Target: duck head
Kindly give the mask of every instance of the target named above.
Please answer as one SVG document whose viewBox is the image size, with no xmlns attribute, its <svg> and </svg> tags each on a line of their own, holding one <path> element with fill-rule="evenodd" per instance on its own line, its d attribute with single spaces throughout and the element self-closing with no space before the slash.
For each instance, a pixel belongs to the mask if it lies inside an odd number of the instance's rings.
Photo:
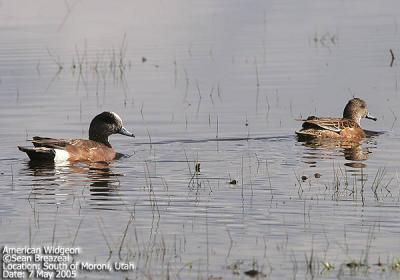
<svg viewBox="0 0 400 280">
<path fill-rule="evenodd" d="M 104 112 L 94 117 L 90 124 L 89 133 L 89 139 L 94 141 L 103 143 L 111 147 L 108 141 L 108 137 L 113 134 L 120 134 L 131 137 L 135 137 L 133 133 L 129 132 L 128 130 L 124 128 L 122 120 L 116 113 L 112 112 Z"/>
<path fill-rule="evenodd" d="M 359 98 L 354 98 L 350 100 L 349 101 L 346 106 L 343 113 L 343 118 L 352 120 L 356 122 L 356 123 L 360 125 L 360 122 L 362 118 L 367 118 L 375 121 L 378 119 L 377 118 L 369 114 L 366 102 L 363 100 Z"/>
</svg>

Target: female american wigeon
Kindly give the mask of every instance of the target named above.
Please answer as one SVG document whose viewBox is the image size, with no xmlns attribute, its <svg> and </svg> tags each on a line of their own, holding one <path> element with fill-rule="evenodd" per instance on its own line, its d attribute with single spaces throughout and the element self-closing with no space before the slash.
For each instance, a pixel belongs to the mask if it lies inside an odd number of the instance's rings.
<svg viewBox="0 0 400 280">
<path fill-rule="evenodd" d="M 352 98 L 347 104 L 343 113 L 343 118 L 321 118 L 313 116 L 308 117 L 304 122 L 300 131 L 296 131 L 296 133 L 301 140 L 326 138 L 333 139 L 338 139 L 354 141 L 358 141 L 364 137 L 365 137 L 365 133 L 360 124 L 361 118 L 367 118 L 376 121 L 377 119 L 368 113 L 367 105 L 365 101 L 359 98 Z"/>
<path fill-rule="evenodd" d="M 114 150 L 108 141 L 108 137 L 113 134 L 120 134 L 132 137 L 135 136 L 124 128 L 121 118 L 115 112 L 103 112 L 95 117 L 90 123 L 89 134 L 89 140 L 79 139 L 71 139 L 71 140 L 47 138 L 35 136 L 32 141 L 34 147 L 22 147 L 18 146 L 19 149 L 27 154 L 31 160 L 48 161 L 60 162 L 63 161 L 68 161 L 72 162 L 79 161 L 100 162 L 101 161 L 106 162 L 114 160 L 118 155 Z"/>
</svg>

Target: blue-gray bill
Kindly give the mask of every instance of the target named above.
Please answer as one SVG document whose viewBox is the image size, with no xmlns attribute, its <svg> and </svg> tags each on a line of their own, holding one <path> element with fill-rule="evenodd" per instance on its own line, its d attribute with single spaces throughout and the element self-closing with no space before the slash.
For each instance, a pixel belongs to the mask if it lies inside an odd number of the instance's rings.
<svg viewBox="0 0 400 280">
<path fill-rule="evenodd" d="M 366 117 L 367 119 L 371 119 L 372 120 L 377 121 L 377 118 L 373 116 L 368 113 Z"/>
<path fill-rule="evenodd" d="M 119 131 L 118 133 L 123 135 L 131 137 L 135 137 L 135 136 L 134 134 L 130 132 L 126 129 L 123 127 L 119 130 Z"/>
</svg>

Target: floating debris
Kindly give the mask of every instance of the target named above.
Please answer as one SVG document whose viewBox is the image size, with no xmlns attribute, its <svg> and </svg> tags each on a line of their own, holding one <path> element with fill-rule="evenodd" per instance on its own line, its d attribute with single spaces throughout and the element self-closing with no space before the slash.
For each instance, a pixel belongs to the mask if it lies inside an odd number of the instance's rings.
<svg viewBox="0 0 400 280">
<path fill-rule="evenodd" d="M 383 267 L 384 265 L 385 264 L 381 262 L 380 257 L 378 261 L 376 264 L 373 264 L 379 267 Z"/>
<path fill-rule="evenodd" d="M 365 267 L 366 265 L 360 262 L 354 261 L 354 260 L 346 264 L 347 267 L 351 269 L 356 269 L 361 267 Z"/>
<path fill-rule="evenodd" d="M 208 278 L 208 280 L 223 280 L 223 277 L 221 276 L 216 276 L 210 275 Z"/>
<path fill-rule="evenodd" d="M 244 262 L 238 261 L 235 262 L 227 266 L 228 269 L 231 270 L 232 274 L 236 275 L 240 275 L 240 265 Z"/>
<path fill-rule="evenodd" d="M 400 258 L 396 260 L 392 265 L 392 270 L 394 270 L 398 272 L 400 272 Z"/>
<path fill-rule="evenodd" d="M 253 269 L 250 270 L 246 271 L 245 270 L 244 274 L 252 278 L 260 276 L 264 276 L 263 273 L 257 270 Z"/>
<path fill-rule="evenodd" d="M 334 269 L 336 267 L 331 263 L 327 262 L 323 262 L 323 266 L 326 271 L 329 271 Z"/>
<path fill-rule="evenodd" d="M 144 63 L 148 60 L 147 59 L 146 57 L 142 57 L 142 63 Z"/>
</svg>

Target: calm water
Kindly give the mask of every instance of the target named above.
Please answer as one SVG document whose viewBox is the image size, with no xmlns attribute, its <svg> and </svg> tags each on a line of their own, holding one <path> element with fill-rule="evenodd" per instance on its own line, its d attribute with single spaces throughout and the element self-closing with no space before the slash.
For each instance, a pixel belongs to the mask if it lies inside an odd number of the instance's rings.
<svg viewBox="0 0 400 280">
<path fill-rule="evenodd" d="M 398 279 L 399 273 L 390 268 L 400 256 L 400 190 L 399 186 L 400 132 L 399 64 L 396 59 L 391 68 L 389 48 L 400 58 L 400 2 L 394 1 L 119 1 L 2 1 L 0 8 L 0 132 L 2 144 L 0 148 L 0 244 L 18 246 L 52 244 L 81 247 L 80 261 L 99 262 L 126 260 L 135 262 L 137 269 L 128 273 L 81 273 L 78 278 L 99 279 L 246 279 L 245 271 L 254 269 L 270 279 L 366 279 Z M 115 111 L 124 119 L 126 128 L 135 132 L 136 139 L 113 136 L 110 140 L 116 150 L 130 156 L 109 164 L 62 166 L 32 165 L 16 145 L 29 145 L 27 140 L 36 135 L 65 138 L 86 138 L 89 123 L 94 116 L 103 110 Z M 307 145 L 297 141 L 293 132 L 301 126 L 295 119 L 310 115 L 341 116 L 344 105 L 353 96 L 363 97 L 369 105 L 370 112 L 379 118 L 377 122 L 362 121 L 366 129 L 385 133 L 367 139 L 358 147 L 348 148 L 322 145 Z M 367 263 L 371 267 L 351 270 L 345 265 L 353 261 Z M 335 265 L 334 269 L 324 270 L 323 262 Z M 200 163 L 201 173 L 195 173 L 195 163 Z"/>
</svg>

